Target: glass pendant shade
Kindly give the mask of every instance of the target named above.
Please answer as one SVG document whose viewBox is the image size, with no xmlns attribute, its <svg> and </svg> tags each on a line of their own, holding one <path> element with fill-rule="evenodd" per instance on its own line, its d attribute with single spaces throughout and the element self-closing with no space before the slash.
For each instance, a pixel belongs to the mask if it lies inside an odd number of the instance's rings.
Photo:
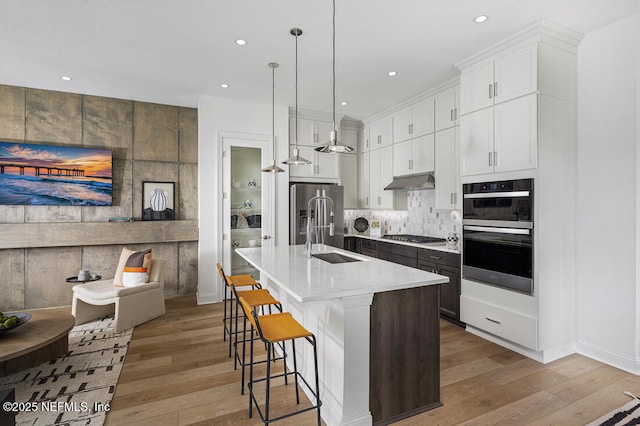
<svg viewBox="0 0 640 426">
<path fill-rule="evenodd" d="M 262 169 L 262 172 L 274 173 L 284 172 L 285 170 L 281 168 L 276 165 L 275 154 L 275 69 L 279 67 L 279 64 L 275 63 L 269 63 L 268 65 L 272 70 L 272 141 L 273 159 L 273 163 L 269 166 Z"/>
</svg>

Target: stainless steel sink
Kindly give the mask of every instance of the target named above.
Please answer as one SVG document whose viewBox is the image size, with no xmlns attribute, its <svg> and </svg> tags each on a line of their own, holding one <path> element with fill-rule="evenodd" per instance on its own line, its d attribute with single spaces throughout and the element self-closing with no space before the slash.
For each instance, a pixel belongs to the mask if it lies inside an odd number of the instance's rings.
<svg viewBox="0 0 640 426">
<path fill-rule="evenodd" d="M 330 253 L 322 253 L 312 254 L 312 256 L 324 261 L 335 264 L 340 263 L 358 262 L 360 259 L 340 254 L 341 253 L 332 252 Z"/>
</svg>

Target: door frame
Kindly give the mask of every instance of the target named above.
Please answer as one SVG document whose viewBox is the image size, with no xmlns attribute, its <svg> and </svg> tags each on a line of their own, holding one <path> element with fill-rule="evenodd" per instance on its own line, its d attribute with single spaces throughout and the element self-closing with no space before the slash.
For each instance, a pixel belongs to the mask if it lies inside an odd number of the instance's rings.
<svg viewBox="0 0 640 426">
<path fill-rule="evenodd" d="M 221 184 L 222 202 L 218 204 L 218 217 L 222 219 L 218 223 L 218 233 L 222 238 L 218 238 L 218 253 L 222 253 L 222 260 L 223 268 L 230 273 L 232 264 L 231 259 L 232 248 L 231 243 L 231 226 L 230 221 L 231 161 L 231 146 L 261 149 L 261 168 L 267 167 L 272 161 L 272 137 L 267 135 L 232 132 L 220 132 L 218 136 L 219 140 L 219 162 L 218 173 Z M 262 203 L 261 207 L 262 221 L 262 237 L 269 237 L 261 240 L 261 245 L 273 245 L 275 228 L 275 189 L 274 174 L 266 173 L 261 177 L 262 189 L 261 193 Z"/>
</svg>

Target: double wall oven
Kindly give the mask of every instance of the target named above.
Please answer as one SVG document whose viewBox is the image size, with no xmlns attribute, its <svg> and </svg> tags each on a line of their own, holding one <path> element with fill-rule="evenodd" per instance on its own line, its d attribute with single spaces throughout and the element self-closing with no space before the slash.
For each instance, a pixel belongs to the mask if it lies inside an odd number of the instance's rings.
<svg viewBox="0 0 640 426">
<path fill-rule="evenodd" d="M 534 230 L 533 211 L 534 194 L 533 179 L 514 180 L 463 184 L 463 229 L 462 274 L 464 278 L 531 295 L 534 291 L 533 280 L 533 234 Z"/>
</svg>

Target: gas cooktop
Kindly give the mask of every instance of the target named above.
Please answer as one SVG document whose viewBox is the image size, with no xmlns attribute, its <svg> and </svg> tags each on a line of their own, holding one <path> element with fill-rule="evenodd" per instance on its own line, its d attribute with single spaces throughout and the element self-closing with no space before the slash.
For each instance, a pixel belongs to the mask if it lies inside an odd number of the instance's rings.
<svg viewBox="0 0 640 426">
<path fill-rule="evenodd" d="M 441 238 L 425 236 L 418 235 L 402 234 L 389 234 L 384 236 L 381 238 L 389 239 L 397 241 L 411 242 L 416 243 L 433 243 L 446 242 L 446 238 Z"/>
</svg>

